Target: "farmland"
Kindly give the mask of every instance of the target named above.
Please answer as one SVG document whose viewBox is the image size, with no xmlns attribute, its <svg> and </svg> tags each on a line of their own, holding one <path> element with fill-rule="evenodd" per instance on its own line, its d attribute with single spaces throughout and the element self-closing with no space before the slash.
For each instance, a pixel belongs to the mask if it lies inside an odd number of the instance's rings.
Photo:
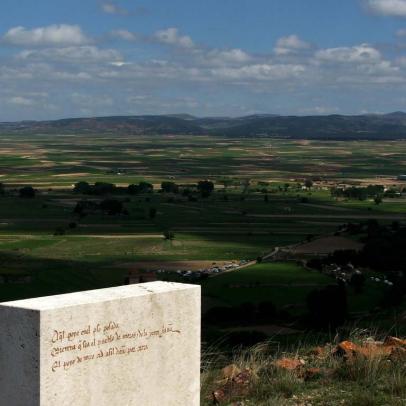
<svg viewBox="0 0 406 406">
<path fill-rule="evenodd" d="M 181 261 L 207 262 L 253 260 L 270 253 L 277 247 L 295 245 L 318 236 L 335 233 L 341 224 L 377 219 L 383 224 L 406 221 L 406 198 L 401 195 L 378 204 L 371 199 L 357 200 L 332 198 L 331 188 L 340 185 L 364 186 L 378 184 L 401 191 L 406 185 L 396 179 L 398 175 L 406 172 L 406 141 L 381 142 L 357 141 L 338 142 L 218 138 L 206 136 L 122 136 L 115 138 L 110 135 L 13 135 L 2 135 L 0 142 L 0 182 L 4 183 L 6 194 L 0 197 L 0 276 L 21 275 L 27 278 L 24 283 L 0 283 L 0 301 L 123 284 L 129 271 L 154 261 L 168 267 Z M 332 279 L 319 274 L 309 274 L 297 265 L 263 264 L 213 278 L 202 284 L 207 304 L 235 305 L 268 297 L 281 306 L 303 303 L 310 289 L 328 284 Z M 154 186 L 154 192 L 131 195 L 123 192 L 114 197 L 123 203 L 126 215 L 111 215 L 94 209 L 80 217 L 74 210 L 78 201 L 100 202 L 103 197 L 73 193 L 73 184 L 81 182 L 108 182 L 125 188 L 130 184 L 148 182 Z M 356 297 L 351 305 L 355 311 L 364 311 L 379 302 L 379 294 L 372 289 L 373 302 L 366 296 Z M 215 189 L 209 196 L 201 197 L 195 190 L 196 182 L 207 179 L 214 183 Z M 31 184 L 37 191 L 35 199 L 25 199 L 18 196 L 19 188 Z M 179 193 L 162 193 L 160 186 L 163 181 L 175 182 L 181 188 Z M 314 184 L 304 188 L 305 179 L 312 179 Z M 246 285 L 253 281 L 260 283 L 255 289 Z M 169 229 L 174 238 L 163 238 Z M 232 284 L 241 286 L 236 288 L 223 288 Z M 270 265 L 273 270 L 269 275 L 265 271 Z"/>
</svg>

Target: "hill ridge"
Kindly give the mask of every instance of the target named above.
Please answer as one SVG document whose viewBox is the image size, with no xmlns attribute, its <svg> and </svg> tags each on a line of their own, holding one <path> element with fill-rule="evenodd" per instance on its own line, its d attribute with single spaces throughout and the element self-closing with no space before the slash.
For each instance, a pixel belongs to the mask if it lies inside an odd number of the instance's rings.
<svg viewBox="0 0 406 406">
<path fill-rule="evenodd" d="M 90 134 L 109 133 L 143 135 L 209 135 L 241 138 L 252 137 L 284 138 L 291 139 L 344 140 L 356 139 L 363 140 L 385 140 L 406 139 L 406 113 L 398 111 L 386 114 L 345 115 L 334 114 L 330 115 L 288 116 L 269 114 L 255 114 L 238 117 L 197 117 L 186 114 L 150 115 L 120 115 L 74 118 L 66 118 L 55 120 L 36 121 L 30 120 L 15 122 L 0 122 L 0 134 L 37 133 L 55 134 L 78 133 Z"/>
</svg>

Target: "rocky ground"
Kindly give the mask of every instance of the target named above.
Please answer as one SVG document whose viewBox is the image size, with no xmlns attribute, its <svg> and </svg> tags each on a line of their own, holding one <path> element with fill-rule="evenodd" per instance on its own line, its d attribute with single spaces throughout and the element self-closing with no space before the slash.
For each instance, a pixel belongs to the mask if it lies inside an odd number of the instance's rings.
<svg viewBox="0 0 406 406">
<path fill-rule="evenodd" d="M 316 347 L 300 348 L 295 351 L 272 353 L 270 343 L 265 343 L 235 355 L 233 362 L 222 366 L 226 358 L 212 356 L 204 358 L 204 367 L 202 391 L 202 405 L 244 406 L 282 406 L 287 405 L 304 406 L 323 405 L 370 406 L 395 406 L 406 405 L 406 340 L 389 336 L 380 341 L 371 337 L 359 336 L 334 344 L 330 343 Z"/>
</svg>

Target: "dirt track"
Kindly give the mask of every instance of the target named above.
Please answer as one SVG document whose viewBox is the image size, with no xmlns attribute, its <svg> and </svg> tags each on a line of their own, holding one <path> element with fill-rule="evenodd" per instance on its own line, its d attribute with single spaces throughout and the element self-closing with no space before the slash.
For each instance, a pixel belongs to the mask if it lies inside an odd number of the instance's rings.
<svg viewBox="0 0 406 406">
<path fill-rule="evenodd" d="M 331 253 L 337 250 L 360 250 L 364 245 L 361 243 L 351 240 L 347 238 L 336 236 L 329 236 L 316 239 L 313 241 L 296 246 L 292 250 L 292 254 L 324 254 Z"/>
<path fill-rule="evenodd" d="M 295 214 L 284 215 L 276 214 L 247 214 L 247 217 L 264 218 L 274 218 L 289 219 L 293 218 L 306 219 L 345 219 L 343 220 L 349 219 L 353 220 L 362 219 L 371 219 L 394 220 L 406 220 L 406 214 L 400 215 L 383 215 L 374 213 L 376 214 L 363 215 L 365 214 L 353 215 L 317 215 Z"/>
</svg>

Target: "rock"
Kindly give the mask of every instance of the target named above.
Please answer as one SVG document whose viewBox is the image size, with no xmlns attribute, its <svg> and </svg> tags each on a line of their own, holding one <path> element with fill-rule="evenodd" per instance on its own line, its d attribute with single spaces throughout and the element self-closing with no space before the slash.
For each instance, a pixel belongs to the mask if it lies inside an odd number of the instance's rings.
<svg viewBox="0 0 406 406">
<path fill-rule="evenodd" d="M 217 405 L 230 400 L 235 397 L 239 397 L 244 396 L 248 394 L 250 385 L 254 377 L 254 374 L 251 369 L 247 368 L 241 371 L 236 365 L 232 364 L 224 368 L 223 368 L 221 372 L 223 379 L 217 382 L 218 383 L 223 385 L 212 393 L 212 399 L 214 404 Z"/>
<path fill-rule="evenodd" d="M 385 343 L 382 341 L 376 341 L 374 338 L 370 337 L 361 343 L 365 346 L 370 345 L 382 346 Z"/>
<path fill-rule="evenodd" d="M 406 349 L 406 340 L 404 339 L 400 339 L 396 337 L 394 337 L 388 336 L 385 340 L 383 344 L 384 346 L 401 347 L 405 347 Z"/>
<path fill-rule="evenodd" d="M 225 401 L 226 399 L 226 395 L 224 391 L 225 390 L 219 389 L 212 393 L 212 398 L 214 406 L 215 405 L 217 405 Z"/>
<path fill-rule="evenodd" d="M 306 381 L 318 378 L 322 376 L 322 370 L 319 368 L 309 368 L 305 370 L 304 375 L 304 380 Z"/>
<path fill-rule="evenodd" d="M 355 354 L 355 352 L 358 348 L 358 346 L 350 341 L 344 341 L 340 343 L 339 343 L 336 348 L 333 352 L 334 355 L 343 356 L 347 358 L 352 358 Z"/>
<path fill-rule="evenodd" d="M 228 380 L 226 381 L 234 379 L 237 375 L 241 373 L 241 370 L 234 364 L 230 364 L 222 369 L 222 371 L 221 371 L 223 379 Z"/>
<path fill-rule="evenodd" d="M 381 344 L 378 343 L 378 344 L 370 342 L 371 343 L 366 343 L 362 346 L 358 346 L 356 350 L 355 351 L 355 355 L 359 356 L 363 356 L 367 358 L 384 357 L 388 357 L 391 353 L 392 352 L 392 348 L 390 347 L 386 347 Z"/>
<path fill-rule="evenodd" d="M 247 368 L 241 372 L 236 375 L 233 379 L 233 383 L 234 382 L 238 385 L 248 385 L 252 382 L 253 376 L 252 370 L 251 370 Z"/>
<path fill-rule="evenodd" d="M 406 350 L 405 340 L 403 340 L 393 337 L 388 337 L 384 343 L 377 341 L 365 341 L 362 345 L 358 345 L 349 341 L 345 341 L 340 343 L 333 352 L 333 354 L 345 357 L 348 360 L 354 357 L 358 357 L 373 358 L 377 357 L 388 358 L 393 356 L 393 359 L 397 359 L 404 356 L 402 350 Z"/>
<path fill-rule="evenodd" d="M 290 371 L 294 371 L 302 367 L 305 365 L 305 361 L 301 359 L 286 358 L 282 358 L 278 360 L 273 364 L 279 368 L 284 369 Z"/>
<path fill-rule="evenodd" d="M 326 349 L 323 347 L 320 346 L 316 347 L 309 352 L 309 355 L 314 356 L 318 358 L 325 358 L 327 354 Z"/>
<path fill-rule="evenodd" d="M 390 360 L 393 361 L 406 361 L 406 348 L 400 347 L 392 347 L 391 353 L 389 357 Z"/>
</svg>

